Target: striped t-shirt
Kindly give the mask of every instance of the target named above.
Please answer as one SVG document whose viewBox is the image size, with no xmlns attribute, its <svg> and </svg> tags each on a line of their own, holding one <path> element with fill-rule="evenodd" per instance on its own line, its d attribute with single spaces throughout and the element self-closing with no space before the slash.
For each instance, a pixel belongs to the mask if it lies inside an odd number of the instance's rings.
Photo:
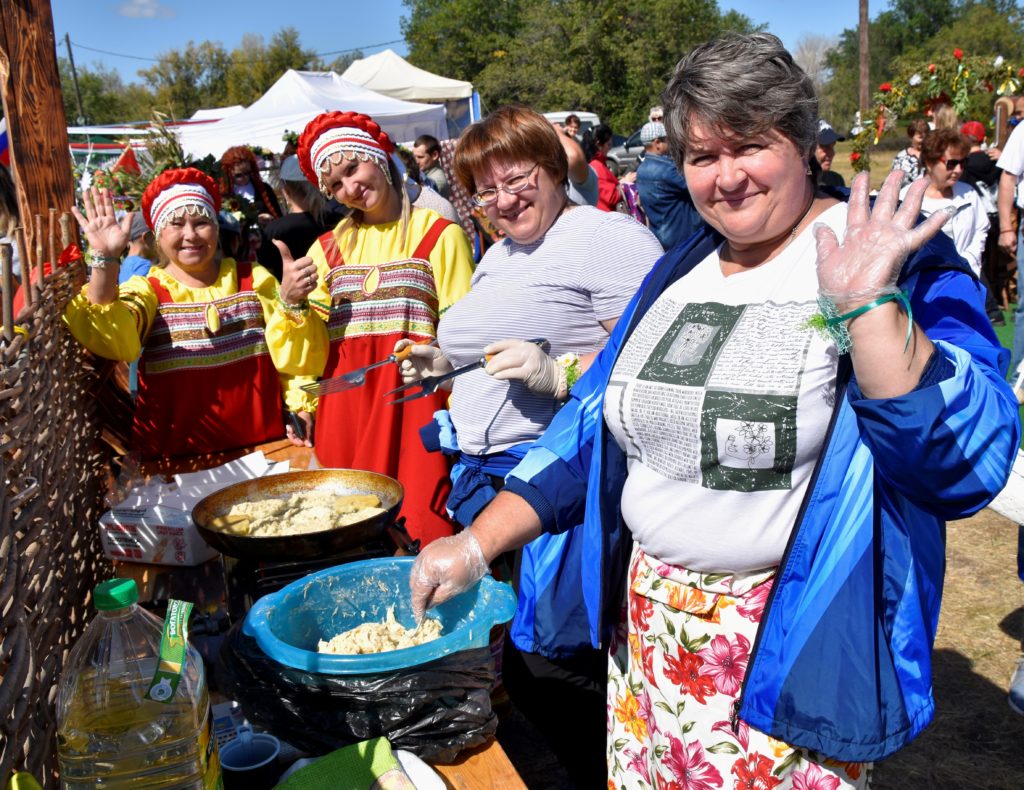
<svg viewBox="0 0 1024 790">
<path fill-rule="evenodd" d="M 526 245 L 507 239 L 489 248 L 475 272 L 469 293 L 447 310 L 439 324 L 438 333 L 443 354 L 457 367 L 478 359 L 487 345 L 500 339 L 547 338 L 549 355 L 555 357 L 568 352 L 582 354 L 602 349 L 609 335 L 600 322 L 618 318 L 663 250 L 652 233 L 629 216 L 584 206 L 565 211 L 540 240 Z M 552 398 L 533 394 L 521 382 L 496 380 L 480 369 L 455 379 L 450 409 L 462 451 L 476 455 L 497 452 L 523 442 L 535 440 L 546 428 L 559 404 Z"/>
</svg>

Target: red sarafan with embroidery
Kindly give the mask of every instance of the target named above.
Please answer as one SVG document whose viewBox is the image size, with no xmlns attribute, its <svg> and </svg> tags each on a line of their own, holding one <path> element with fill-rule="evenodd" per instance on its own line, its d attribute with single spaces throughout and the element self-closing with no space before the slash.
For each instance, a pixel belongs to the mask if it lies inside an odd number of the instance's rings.
<svg viewBox="0 0 1024 790">
<path fill-rule="evenodd" d="M 297 154 L 302 172 L 313 185 L 319 185 L 319 177 L 314 166 L 312 151 L 317 140 L 326 133 L 334 129 L 352 128 L 361 130 L 371 137 L 385 154 L 390 155 L 395 149 L 393 141 L 370 116 L 360 113 L 348 111 L 335 111 L 321 114 L 308 123 L 299 138 Z"/>
<path fill-rule="evenodd" d="M 202 188 L 209 196 L 213 204 L 213 215 L 219 212 L 221 204 L 221 193 L 214 179 L 207 174 L 195 168 L 179 168 L 164 171 L 151 182 L 144 191 L 142 198 L 142 208 L 143 216 L 148 226 L 153 230 L 155 219 L 152 215 L 154 201 L 158 200 L 161 194 L 172 187 L 178 186 L 195 185 Z"/>
</svg>

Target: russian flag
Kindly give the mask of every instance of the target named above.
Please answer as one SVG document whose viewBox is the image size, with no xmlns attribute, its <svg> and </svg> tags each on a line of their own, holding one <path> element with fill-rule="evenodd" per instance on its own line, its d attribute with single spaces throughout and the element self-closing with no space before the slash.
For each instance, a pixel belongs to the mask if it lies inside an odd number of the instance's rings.
<svg viewBox="0 0 1024 790">
<path fill-rule="evenodd" d="M 0 120 L 0 163 L 7 167 L 10 167 L 10 159 L 9 140 L 7 130 L 6 118 Z"/>
</svg>

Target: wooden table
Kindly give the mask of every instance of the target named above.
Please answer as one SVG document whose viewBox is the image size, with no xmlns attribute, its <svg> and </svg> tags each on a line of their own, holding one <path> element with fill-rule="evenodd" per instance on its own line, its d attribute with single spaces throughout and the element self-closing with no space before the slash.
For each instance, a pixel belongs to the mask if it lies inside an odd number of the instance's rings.
<svg viewBox="0 0 1024 790">
<path fill-rule="evenodd" d="M 449 790 L 528 790 L 497 740 L 493 740 L 489 743 L 461 755 L 457 763 L 450 765 L 435 765 L 431 766 L 442 776 Z"/>
<path fill-rule="evenodd" d="M 449 790 L 528 790 L 497 739 L 486 744 L 466 752 L 452 765 L 431 765 L 442 777 Z M 213 456 L 155 462 L 144 465 L 143 473 L 170 475 L 184 472 L 197 471 L 219 465 L 256 450 L 262 450 L 269 461 L 289 460 L 291 469 L 305 469 L 318 466 L 312 449 L 294 446 L 288 440 L 279 440 L 254 447 Z M 172 569 L 167 567 L 117 561 L 115 565 L 118 575 L 135 578 L 139 585 L 142 601 L 152 597 L 156 580 L 160 577 L 165 578 Z M 216 573 L 202 566 L 195 568 L 182 568 L 182 575 Z"/>
</svg>

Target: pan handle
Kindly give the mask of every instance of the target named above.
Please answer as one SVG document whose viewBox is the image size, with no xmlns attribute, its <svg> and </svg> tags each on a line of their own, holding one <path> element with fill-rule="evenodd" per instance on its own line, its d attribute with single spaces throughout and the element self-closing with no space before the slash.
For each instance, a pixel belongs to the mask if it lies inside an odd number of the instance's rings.
<svg viewBox="0 0 1024 790">
<path fill-rule="evenodd" d="M 296 413 L 289 410 L 287 413 L 288 420 L 292 427 L 296 437 L 303 442 L 306 438 L 305 426 L 302 420 L 298 417 Z"/>
<path fill-rule="evenodd" d="M 419 539 L 413 539 L 406 529 L 406 520 L 404 516 L 398 518 L 388 529 L 389 536 L 398 548 L 397 556 L 417 555 L 420 551 L 421 547 L 421 543 Z"/>
</svg>

